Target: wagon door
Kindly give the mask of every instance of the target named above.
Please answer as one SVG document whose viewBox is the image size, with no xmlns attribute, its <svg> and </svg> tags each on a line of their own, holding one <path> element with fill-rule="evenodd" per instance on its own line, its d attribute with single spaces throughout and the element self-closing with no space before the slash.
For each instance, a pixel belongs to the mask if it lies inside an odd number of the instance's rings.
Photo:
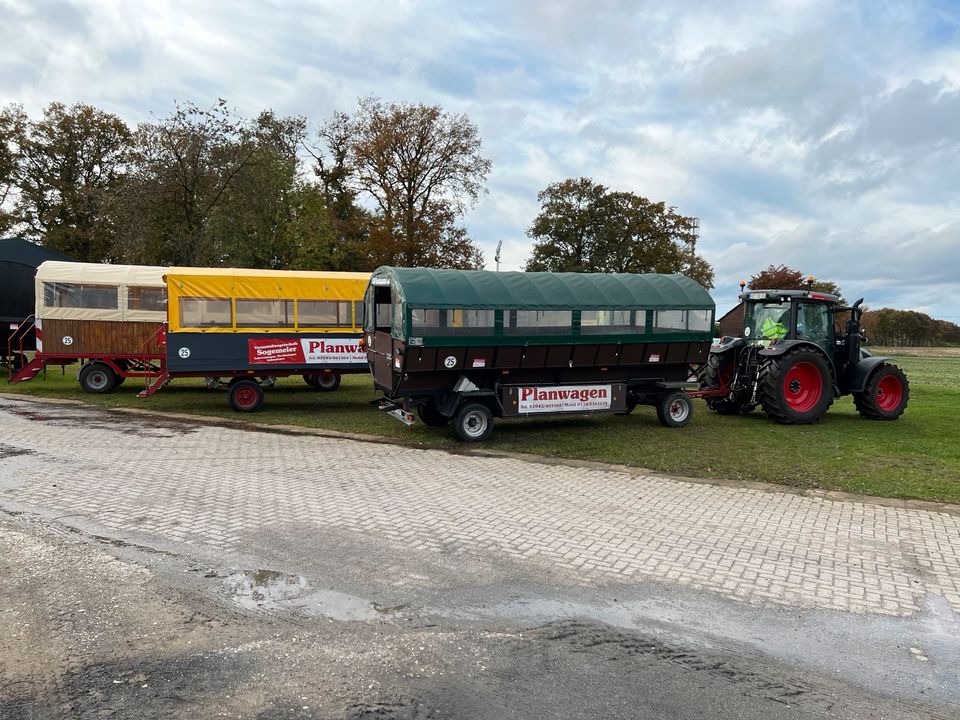
<svg viewBox="0 0 960 720">
<path fill-rule="evenodd" d="M 368 288 L 365 300 L 365 330 L 368 353 L 368 362 L 377 387 L 386 390 L 391 390 L 393 386 L 392 368 L 393 350 L 392 327 L 395 313 L 399 312 L 389 280 L 385 278 L 374 278 Z"/>
</svg>

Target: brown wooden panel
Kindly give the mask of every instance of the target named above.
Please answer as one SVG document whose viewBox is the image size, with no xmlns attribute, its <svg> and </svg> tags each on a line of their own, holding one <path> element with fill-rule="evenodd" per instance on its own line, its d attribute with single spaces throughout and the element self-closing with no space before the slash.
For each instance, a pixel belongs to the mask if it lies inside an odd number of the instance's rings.
<svg viewBox="0 0 960 720">
<path fill-rule="evenodd" d="M 611 344 L 600 345 L 597 352 L 596 363 L 597 366 L 606 367 L 618 365 L 619 359 L 619 345 Z"/>
<path fill-rule="evenodd" d="M 668 347 L 666 358 L 666 362 L 675 363 L 682 363 L 687 362 L 688 354 L 690 350 L 690 343 L 682 342 L 677 342 L 675 343 L 671 343 Z"/>
<path fill-rule="evenodd" d="M 594 365 L 597 354 L 598 347 L 595 345 L 578 345 L 574 347 L 572 359 L 574 367 L 589 367 Z"/>
<path fill-rule="evenodd" d="M 500 347 L 496 349 L 495 367 L 509 369 L 519 367 L 523 353 L 523 348 L 519 347 L 511 347 Z"/>
<path fill-rule="evenodd" d="M 646 358 L 645 352 L 646 346 L 643 344 L 624 344 L 622 348 L 620 360 L 620 365 L 633 365 L 645 363 Z"/>
<path fill-rule="evenodd" d="M 88 320 L 44 319 L 42 323 L 44 352 L 48 354 L 64 354 L 101 356 L 138 355 L 146 354 L 155 355 L 162 355 L 164 351 L 155 341 L 148 343 L 162 324 L 154 322 L 131 322 Z M 68 337 L 73 340 L 68 345 L 63 340 Z"/>
<path fill-rule="evenodd" d="M 437 353 L 436 362 L 436 369 L 441 370 L 464 370 L 464 360 L 466 352 L 466 348 L 439 348 Z M 453 358 L 452 362 L 449 358 Z"/>
<path fill-rule="evenodd" d="M 547 346 L 529 346 L 524 348 L 523 356 L 521 360 L 521 367 L 528 368 L 542 368 L 546 362 Z"/>
<path fill-rule="evenodd" d="M 437 348 L 418 348 L 408 347 L 407 354 L 406 370 L 411 371 L 434 370 L 436 366 Z"/>
<path fill-rule="evenodd" d="M 572 354 L 572 346 L 568 345 L 559 345 L 555 346 L 549 346 L 545 363 L 546 367 L 569 367 Z"/>
<path fill-rule="evenodd" d="M 466 348 L 465 369 L 479 369 L 483 368 L 488 369 L 494 367 L 494 362 L 495 348 L 491 347 L 479 347 L 475 348 Z"/>
<path fill-rule="evenodd" d="M 696 343 L 691 343 L 690 346 L 687 357 L 687 362 L 692 363 L 701 363 L 706 361 L 710 351 L 711 343 L 709 342 L 698 342 Z"/>
</svg>

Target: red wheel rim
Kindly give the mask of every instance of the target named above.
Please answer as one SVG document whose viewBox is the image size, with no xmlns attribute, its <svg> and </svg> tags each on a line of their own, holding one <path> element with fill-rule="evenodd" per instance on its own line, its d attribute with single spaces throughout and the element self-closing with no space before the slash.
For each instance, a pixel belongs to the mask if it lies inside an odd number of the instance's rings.
<svg viewBox="0 0 960 720">
<path fill-rule="evenodd" d="M 801 413 L 808 412 L 816 406 L 823 394 L 823 386 L 821 374 L 816 366 L 809 362 L 799 362 L 788 370 L 784 378 L 783 393 L 788 406 L 794 411 Z"/>
<path fill-rule="evenodd" d="M 883 377 L 878 384 L 876 392 L 876 401 L 877 405 L 881 410 L 889 412 L 895 410 L 899 405 L 902 399 L 903 393 L 903 389 L 902 384 L 895 375 L 890 374 Z"/>
<path fill-rule="evenodd" d="M 244 409 L 248 409 L 254 407 L 257 401 L 257 394 L 255 389 L 248 387 L 242 387 L 237 390 L 234 395 L 237 405 Z"/>
</svg>

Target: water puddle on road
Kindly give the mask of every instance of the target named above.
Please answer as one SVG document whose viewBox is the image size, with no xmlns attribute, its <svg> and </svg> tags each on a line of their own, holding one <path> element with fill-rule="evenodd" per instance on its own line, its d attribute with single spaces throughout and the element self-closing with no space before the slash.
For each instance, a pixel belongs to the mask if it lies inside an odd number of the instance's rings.
<svg viewBox="0 0 960 720">
<path fill-rule="evenodd" d="M 105 430 L 149 438 L 170 438 L 196 432 L 199 426 L 185 421 L 162 419 L 151 417 L 147 419 L 130 415 L 112 414 L 105 410 L 82 408 L 74 406 L 65 407 L 59 413 L 55 408 L 45 407 L 41 409 L 23 404 L 14 404 L 0 403 L 0 409 L 27 420 L 60 427 Z"/>
<path fill-rule="evenodd" d="M 318 614 L 342 621 L 372 621 L 382 619 L 382 613 L 378 613 L 373 604 L 359 597 L 337 591 L 312 589 L 306 579 L 298 575 L 261 569 L 252 571 L 238 571 L 227 576 L 224 580 L 233 601 L 242 608 L 252 611 L 270 611 L 288 609 L 295 609 L 311 614 Z"/>
<path fill-rule="evenodd" d="M 35 451 L 28 449 L 18 447 L 0 443 L 0 459 L 35 454 Z"/>
</svg>

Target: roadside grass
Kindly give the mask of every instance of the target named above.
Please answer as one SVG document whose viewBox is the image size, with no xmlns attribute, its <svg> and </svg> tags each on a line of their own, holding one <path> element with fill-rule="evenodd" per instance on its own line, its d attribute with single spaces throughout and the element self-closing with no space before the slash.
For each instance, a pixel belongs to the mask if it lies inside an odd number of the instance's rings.
<svg viewBox="0 0 960 720">
<path fill-rule="evenodd" d="M 931 357 L 910 355 L 895 358 L 911 381 L 911 400 L 905 415 L 897 422 L 879 422 L 860 419 L 849 396 L 836 401 L 823 420 L 811 426 L 782 426 L 771 422 L 759 409 L 743 417 L 722 417 L 709 412 L 703 402 L 696 401 L 694 418 L 685 429 L 667 429 L 658 424 L 652 407 L 639 407 L 631 416 L 603 415 L 504 421 L 496 420 L 493 438 L 481 447 L 561 458 L 585 459 L 634 466 L 693 477 L 762 481 L 804 488 L 818 488 L 897 498 L 960 503 L 960 426 L 956 420 L 960 403 L 960 356 Z M 76 380 L 76 368 L 51 368 L 46 376 L 15 385 L 0 384 L 0 392 L 38 397 L 70 398 L 105 407 L 127 407 L 223 418 L 236 421 L 289 425 L 374 435 L 412 446 L 463 449 L 448 428 L 430 428 L 420 423 L 407 427 L 367 404 L 377 396 L 367 375 L 345 376 L 340 389 L 331 393 L 313 391 L 298 377 L 283 379 L 267 391 L 263 410 L 254 414 L 237 414 L 228 407 L 225 391 L 205 389 L 202 380 L 178 379 L 149 399 L 135 398 L 142 385 L 132 378 L 110 395 L 83 394 Z M 149 417 L 131 416 L 131 423 L 150 423 Z"/>
</svg>

